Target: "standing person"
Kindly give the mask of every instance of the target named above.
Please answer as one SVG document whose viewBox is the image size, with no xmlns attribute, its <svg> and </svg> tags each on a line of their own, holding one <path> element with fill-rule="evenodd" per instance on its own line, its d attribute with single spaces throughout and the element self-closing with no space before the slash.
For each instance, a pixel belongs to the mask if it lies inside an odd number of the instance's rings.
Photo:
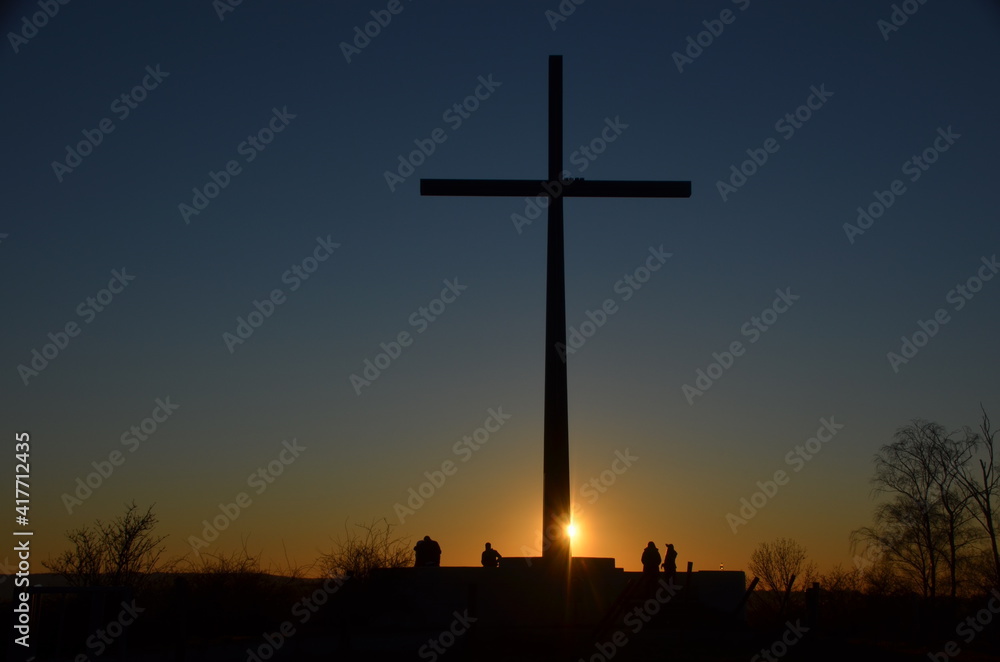
<svg viewBox="0 0 1000 662">
<path fill-rule="evenodd" d="M 414 567 L 421 567 L 425 565 L 427 560 L 426 537 L 424 539 L 418 540 L 413 549 L 415 553 L 414 560 Z"/>
<path fill-rule="evenodd" d="M 662 559 L 658 550 L 654 542 L 650 541 L 647 546 L 643 551 L 641 558 L 643 569 L 643 575 L 648 579 L 654 579 L 658 574 Z"/>
<path fill-rule="evenodd" d="M 426 556 L 426 561 L 425 565 L 430 566 L 440 567 L 441 549 L 437 541 L 432 540 L 429 536 L 425 536 L 423 541 L 425 546 Z"/>
<path fill-rule="evenodd" d="M 499 561 L 502 557 L 502 555 L 492 547 L 490 542 L 485 542 L 485 548 L 481 555 L 481 563 L 483 567 L 498 567 Z"/>
<path fill-rule="evenodd" d="M 676 574 L 676 563 L 677 553 L 674 548 L 674 544 L 666 544 L 666 559 L 662 564 L 664 569 L 666 582 L 671 582 Z"/>
</svg>

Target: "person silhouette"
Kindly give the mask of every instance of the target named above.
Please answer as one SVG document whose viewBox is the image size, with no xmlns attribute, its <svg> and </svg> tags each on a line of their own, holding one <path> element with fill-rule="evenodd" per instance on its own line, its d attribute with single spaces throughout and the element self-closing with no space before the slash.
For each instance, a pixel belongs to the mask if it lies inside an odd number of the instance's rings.
<svg viewBox="0 0 1000 662">
<path fill-rule="evenodd" d="M 499 561 L 502 557 L 502 555 L 492 547 L 491 543 L 487 542 L 485 544 L 485 548 L 481 555 L 481 563 L 483 567 L 498 567 Z"/>
<path fill-rule="evenodd" d="M 437 541 L 432 540 L 429 536 L 425 536 L 423 540 L 426 557 L 424 565 L 429 566 L 440 566 L 441 550 L 440 546 Z"/>
<path fill-rule="evenodd" d="M 662 559 L 657 547 L 651 540 L 643 551 L 641 558 L 644 576 L 648 578 L 658 575 Z"/>
<path fill-rule="evenodd" d="M 667 551 L 666 554 L 666 559 L 662 565 L 664 569 L 666 581 L 671 582 L 676 574 L 676 563 L 677 553 L 674 548 L 674 544 L 666 544 Z"/>
<path fill-rule="evenodd" d="M 421 567 L 427 564 L 427 552 L 425 539 L 418 540 L 413 549 L 415 553 L 414 558 L 414 567 Z"/>
</svg>

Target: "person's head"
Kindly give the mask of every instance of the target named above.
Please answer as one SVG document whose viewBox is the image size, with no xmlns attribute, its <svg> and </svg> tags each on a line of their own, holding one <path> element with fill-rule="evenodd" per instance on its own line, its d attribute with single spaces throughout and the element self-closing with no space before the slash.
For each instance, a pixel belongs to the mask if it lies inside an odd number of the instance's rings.
<svg viewBox="0 0 1000 662">
<path fill-rule="evenodd" d="M 647 546 L 649 548 L 655 548 L 656 546 L 654 542 L 650 540 Z"/>
<path fill-rule="evenodd" d="M 673 550 L 674 549 L 674 545 L 672 544 L 666 544 L 666 546 L 669 550 Z"/>
<path fill-rule="evenodd" d="M 485 545 L 485 549 L 488 550 L 492 547 L 490 542 L 486 542 Z"/>
<path fill-rule="evenodd" d="M 423 539 L 424 541 L 429 542 L 431 541 L 431 539 L 429 535 L 425 535 L 425 536 Z"/>
</svg>

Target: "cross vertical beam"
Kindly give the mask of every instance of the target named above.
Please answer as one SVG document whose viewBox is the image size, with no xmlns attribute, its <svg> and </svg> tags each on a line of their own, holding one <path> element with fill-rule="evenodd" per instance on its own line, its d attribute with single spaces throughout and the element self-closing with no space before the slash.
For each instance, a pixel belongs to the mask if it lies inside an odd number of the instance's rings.
<svg viewBox="0 0 1000 662">
<path fill-rule="evenodd" d="M 566 329 L 563 197 L 582 197 L 689 198 L 691 194 L 691 181 L 599 181 L 569 178 L 569 172 L 562 170 L 563 148 L 562 56 L 549 56 L 548 119 L 548 158 L 547 181 L 532 180 L 420 179 L 420 194 L 432 196 L 495 196 L 547 198 L 546 338 L 543 473 L 543 562 L 558 581 L 551 585 L 559 592 L 555 597 L 568 607 L 569 573 L 571 557 L 570 540 L 567 529 L 571 516 L 569 469 L 567 365 L 560 351 L 566 348 Z"/>
<path fill-rule="evenodd" d="M 565 277 L 563 197 L 551 195 L 548 208 L 547 233 L 545 392 L 543 441 L 543 560 L 553 573 L 560 574 L 569 569 L 571 555 L 570 542 L 566 529 L 570 522 L 570 501 L 567 366 L 558 349 L 566 347 Z M 559 182 L 562 170 L 563 148 L 562 57 L 554 55 L 549 57 L 548 124 L 548 182 Z"/>
</svg>

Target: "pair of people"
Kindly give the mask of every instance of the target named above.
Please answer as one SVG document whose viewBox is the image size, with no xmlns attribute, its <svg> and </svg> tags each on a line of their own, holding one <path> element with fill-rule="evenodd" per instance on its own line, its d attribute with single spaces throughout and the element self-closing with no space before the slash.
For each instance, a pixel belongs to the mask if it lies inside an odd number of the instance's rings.
<svg viewBox="0 0 1000 662">
<path fill-rule="evenodd" d="M 431 566 L 440 567 L 441 549 L 439 543 L 433 540 L 427 535 L 423 539 L 418 541 L 413 549 L 415 553 L 414 567 Z M 498 567 L 502 555 L 492 547 L 491 543 L 487 542 L 484 550 L 481 555 L 481 562 L 483 567 Z"/>
<path fill-rule="evenodd" d="M 677 554 L 673 544 L 666 544 L 666 560 L 662 560 L 657 547 L 654 542 L 650 541 L 644 550 L 641 559 L 644 575 L 650 577 L 658 575 L 660 567 L 662 567 L 668 581 L 676 575 L 676 562 Z"/>
<path fill-rule="evenodd" d="M 440 566 L 441 550 L 440 546 L 437 541 L 432 540 L 429 536 L 425 536 L 422 540 L 418 540 L 414 548 L 415 556 L 414 567 L 430 566 Z"/>
</svg>

